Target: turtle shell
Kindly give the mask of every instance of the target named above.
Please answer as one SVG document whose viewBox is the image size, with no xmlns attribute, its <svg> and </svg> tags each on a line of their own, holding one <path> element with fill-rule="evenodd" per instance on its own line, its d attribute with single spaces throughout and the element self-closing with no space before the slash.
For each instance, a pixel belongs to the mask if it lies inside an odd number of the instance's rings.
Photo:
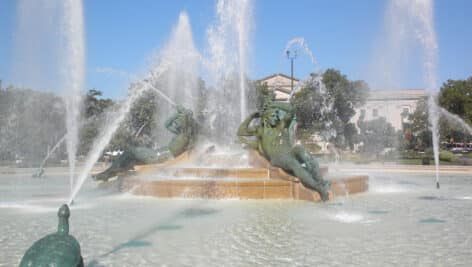
<svg viewBox="0 0 472 267">
<path fill-rule="evenodd" d="M 36 242 L 27 250 L 20 263 L 19 267 L 56 267 L 83 267 L 83 260 L 81 256 L 80 247 L 79 243 L 73 236 L 55 233 L 46 236 Z"/>
</svg>

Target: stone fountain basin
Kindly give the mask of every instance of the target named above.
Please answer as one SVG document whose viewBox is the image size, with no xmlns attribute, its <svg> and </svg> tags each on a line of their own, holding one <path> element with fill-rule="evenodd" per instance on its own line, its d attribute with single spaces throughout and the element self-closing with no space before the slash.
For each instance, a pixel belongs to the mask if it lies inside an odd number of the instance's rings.
<svg viewBox="0 0 472 267">
<path fill-rule="evenodd" d="M 135 166 L 136 175 L 123 177 L 119 184 L 119 190 L 123 192 L 129 192 L 136 195 L 152 196 L 162 198 L 222 199 L 279 199 L 321 201 L 318 193 L 303 186 L 296 177 L 290 175 L 281 169 L 270 165 L 266 160 L 255 153 L 250 153 L 248 157 L 254 166 L 239 168 L 216 168 L 201 166 L 192 166 L 184 165 L 193 162 L 201 162 L 202 155 L 196 155 L 184 154 L 172 161 L 162 164 Z M 349 176 L 331 177 L 330 199 L 341 196 L 349 195 L 368 191 L 368 176 L 360 176 Z M 320 167 L 321 174 L 325 177 L 328 171 L 328 167 Z"/>
<path fill-rule="evenodd" d="M 289 175 L 277 168 L 266 169 L 262 168 L 228 169 L 184 168 L 173 168 L 164 170 L 156 174 L 155 180 L 149 173 L 144 177 L 125 177 L 121 182 L 120 191 L 127 192 L 137 195 L 151 196 L 165 198 L 242 199 L 285 199 L 315 201 L 321 201 L 318 193 L 304 187 L 297 178 Z M 330 199 L 341 196 L 364 192 L 368 190 L 368 176 L 351 176 L 331 179 Z M 162 178 L 163 173 L 167 178 Z"/>
</svg>

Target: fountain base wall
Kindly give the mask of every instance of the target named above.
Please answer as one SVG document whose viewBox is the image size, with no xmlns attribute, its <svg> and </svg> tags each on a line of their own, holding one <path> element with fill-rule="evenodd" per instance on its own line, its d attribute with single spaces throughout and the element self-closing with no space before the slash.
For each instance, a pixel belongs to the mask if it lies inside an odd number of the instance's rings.
<svg viewBox="0 0 472 267">
<path fill-rule="evenodd" d="M 194 167 L 182 167 L 179 163 L 192 161 L 197 162 L 202 160 L 192 156 L 187 153 L 171 162 L 164 164 L 135 166 L 138 176 L 128 176 L 122 178 L 119 187 L 120 191 L 127 192 L 137 195 L 151 196 L 163 198 L 235 199 L 282 199 L 320 201 L 320 197 L 318 193 L 303 186 L 297 177 L 292 176 L 281 169 L 272 166 L 264 159 L 255 153 L 249 154 L 249 160 L 256 166 L 247 168 L 216 168 Z M 331 179 L 330 199 L 340 196 L 349 195 L 368 191 L 368 176 L 350 176 Z M 321 167 L 320 171 L 323 176 L 328 172 L 327 167 Z"/>
<path fill-rule="evenodd" d="M 296 180 L 268 179 L 246 179 L 248 178 L 212 180 L 207 179 L 183 180 L 157 180 L 127 177 L 121 183 L 120 190 L 124 192 L 131 192 L 132 194 L 165 198 L 192 198 L 215 199 L 285 199 L 315 201 L 320 201 L 320 197 L 318 193 L 312 190 L 305 188 L 301 183 Z M 364 192 L 368 190 L 368 176 L 353 176 L 331 180 L 330 199 L 341 196 Z"/>
</svg>

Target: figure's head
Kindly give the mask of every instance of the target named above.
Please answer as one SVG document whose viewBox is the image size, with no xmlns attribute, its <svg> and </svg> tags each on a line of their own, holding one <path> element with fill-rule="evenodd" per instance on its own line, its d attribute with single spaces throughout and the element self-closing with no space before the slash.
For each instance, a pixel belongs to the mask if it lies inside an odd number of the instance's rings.
<svg viewBox="0 0 472 267">
<path fill-rule="evenodd" d="M 263 116 L 264 125 L 274 127 L 279 123 L 281 119 L 280 117 L 280 113 L 279 109 L 275 108 L 269 108 L 265 110 Z"/>
</svg>

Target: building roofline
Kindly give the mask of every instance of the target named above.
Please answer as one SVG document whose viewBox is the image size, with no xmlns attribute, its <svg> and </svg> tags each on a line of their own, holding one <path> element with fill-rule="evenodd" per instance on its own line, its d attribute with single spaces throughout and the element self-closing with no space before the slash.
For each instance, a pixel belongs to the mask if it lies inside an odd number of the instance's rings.
<svg viewBox="0 0 472 267">
<path fill-rule="evenodd" d="M 279 91 L 284 93 L 289 94 L 292 92 L 290 89 L 286 89 L 281 87 L 275 87 L 274 89 L 275 91 Z"/>
<path fill-rule="evenodd" d="M 291 79 L 291 77 L 285 74 L 281 73 L 274 73 L 274 74 L 267 76 L 256 81 L 260 81 L 258 82 L 265 80 L 278 76 L 281 76 L 288 79 Z M 300 80 L 294 77 L 293 80 L 299 82 L 297 81 L 301 81 Z"/>
<path fill-rule="evenodd" d="M 383 100 L 407 100 L 418 99 L 427 97 L 427 90 L 423 89 L 405 89 L 393 90 L 389 89 L 391 90 L 371 90 L 367 98 L 368 101 Z"/>
</svg>

